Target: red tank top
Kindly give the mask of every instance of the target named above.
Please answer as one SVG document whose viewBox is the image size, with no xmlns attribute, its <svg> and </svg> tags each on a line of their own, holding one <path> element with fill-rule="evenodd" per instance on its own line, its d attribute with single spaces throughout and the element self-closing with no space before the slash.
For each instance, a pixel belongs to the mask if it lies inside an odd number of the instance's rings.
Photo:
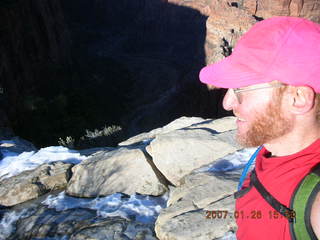
<svg viewBox="0 0 320 240">
<path fill-rule="evenodd" d="M 289 207 L 290 199 L 297 185 L 305 175 L 307 175 L 313 166 L 320 162 L 320 139 L 319 139 L 300 152 L 288 156 L 280 157 L 267 157 L 270 153 L 263 147 L 256 158 L 255 169 L 260 181 L 269 193 L 282 204 Z M 253 186 L 249 192 L 236 200 L 236 210 L 235 215 L 237 219 L 238 230 L 236 235 L 238 240 L 291 240 L 290 236 L 289 223 L 288 219 L 281 215 L 268 204 Z M 248 176 L 242 188 L 248 187 L 250 181 Z"/>
</svg>

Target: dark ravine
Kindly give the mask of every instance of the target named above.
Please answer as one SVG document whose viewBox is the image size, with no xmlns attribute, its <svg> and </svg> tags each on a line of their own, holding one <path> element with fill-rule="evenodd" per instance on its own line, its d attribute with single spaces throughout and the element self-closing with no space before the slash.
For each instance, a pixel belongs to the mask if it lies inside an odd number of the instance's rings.
<svg viewBox="0 0 320 240">
<path fill-rule="evenodd" d="M 7 50 L 1 52 L 4 64 L 1 79 L 4 92 L 1 96 L 1 107 L 8 116 L 8 123 L 18 135 L 30 140 L 38 146 L 55 145 L 59 137 L 71 136 L 78 138 L 84 134 L 86 129 L 98 129 L 106 125 L 122 125 L 125 138 L 163 125 L 182 115 L 190 116 L 215 117 L 226 114 L 218 107 L 221 101 L 220 91 L 210 92 L 198 80 L 199 69 L 204 65 L 204 44 L 206 31 L 205 27 L 206 17 L 197 10 L 158 0 L 114 1 L 50 1 L 14 1 L 8 5 L 0 5 L 1 16 L 9 27 L 4 29 L 6 38 L 1 38 L 0 47 Z"/>
</svg>

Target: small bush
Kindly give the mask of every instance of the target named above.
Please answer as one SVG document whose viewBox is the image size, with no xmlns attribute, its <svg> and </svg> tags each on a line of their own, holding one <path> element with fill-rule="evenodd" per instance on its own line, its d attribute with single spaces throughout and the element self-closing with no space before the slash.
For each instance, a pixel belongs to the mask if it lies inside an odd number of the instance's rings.
<svg viewBox="0 0 320 240">
<path fill-rule="evenodd" d="M 115 133 L 120 131 L 123 129 L 119 126 L 115 126 L 113 125 L 111 126 L 106 126 L 101 130 L 96 129 L 93 131 L 87 130 L 86 128 L 86 135 L 83 137 L 90 138 L 95 138 L 105 136 L 109 136 L 115 134 Z"/>
<path fill-rule="evenodd" d="M 65 140 L 63 138 L 59 138 L 58 143 L 60 144 L 59 145 L 67 147 L 73 149 L 80 149 L 98 147 L 103 147 L 108 146 L 110 147 L 115 146 L 123 139 L 122 128 L 119 126 L 111 125 L 113 126 L 106 126 L 100 130 L 96 129 L 92 131 L 86 129 L 86 134 L 76 141 L 73 137 L 69 136 L 67 136 Z"/>
<path fill-rule="evenodd" d="M 59 138 L 58 143 L 61 147 L 62 146 L 73 149 L 74 147 L 75 139 L 73 137 L 69 136 L 67 136 L 65 140 L 61 138 Z"/>
</svg>

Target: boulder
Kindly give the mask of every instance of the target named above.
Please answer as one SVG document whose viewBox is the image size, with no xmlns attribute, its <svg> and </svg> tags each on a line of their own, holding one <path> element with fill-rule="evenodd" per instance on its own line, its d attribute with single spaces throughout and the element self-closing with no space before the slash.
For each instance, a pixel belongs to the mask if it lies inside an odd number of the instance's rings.
<svg viewBox="0 0 320 240">
<path fill-rule="evenodd" d="M 10 177 L 5 179 L 0 182 L 0 205 L 7 206 L 12 206 L 38 197 L 50 191 L 65 188 L 70 177 L 70 171 L 73 165 L 68 163 L 58 162 L 54 162 L 52 163 L 44 164 L 40 166 L 33 170 L 24 171 L 18 175 Z"/>
<path fill-rule="evenodd" d="M 90 239 L 94 240 L 115 239 L 113 240 L 120 239 L 126 240 L 135 239 L 146 239 L 155 240 L 155 234 L 153 230 L 153 224 L 145 224 L 126 219 L 119 217 L 109 217 L 107 218 L 97 217 L 96 211 L 82 208 L 77 208 L 61 211 L 57 211 L 54 209 L 49 209 L 45 206 L 39 205 L 24 217 L 17 221 L 15 231 L 8 239 L 16 240 L 33 239 L 65 239 L 66 237 L 73 240 Z"/>
<path fill-rule="evenodd" d="M 174 185 L 180 185 L 180 179 L 191 172 L 193 170 L 199 168 L 204 165 L 211 163 L 220 158 L 226 155 L 234 152 L 240 148 L 234 140 L 235 131 L 233 130 L 221 133 L 220 134 L 207 124 L 203 125 L 199 124 L 196 126 L 182 129 L 159 135 L 154 139 L 146 149 L 153 159 L 154 164 L 165 177 Z"/>
<path fill-rule="evenodd" d="M 168 202 L 168 207 L 162 210 L 156 222 L 155 230 L 158 238 L 162 240 L 188 240 L 199 239 L 203 240 L 220 238 L 228 232 L 235 232 L 236 228 L 234 213 L 234 207 L 235 201 L 232 193 L 235 191 L 240 174 L 239 172 L 214 173 L 210 172 L 197 172 L 186 176 L 182 185 L 172 189 Z M 223 216 L 213 218 L 212 211 L 221 211 Z"/>
<path fill-rule="evenodd" d="M 113 151 L 98 153 L 92 157 L 85 160 L 81 163 L 77 165 L 72 169 L 73 175 L 68 185 L 66 192 L 70 195 L 80 197 L 91 197 L 104 196 L 118 192 L 129 194 L 139 193 L 142 194 L 158 196 L 163 194 L 167 189 L 165 181 L 159 172 L 154 167 L 148 155 L 144 152 L 143 148 L 135 147 L 137 148 L 122 147 Z"/>
</svg>

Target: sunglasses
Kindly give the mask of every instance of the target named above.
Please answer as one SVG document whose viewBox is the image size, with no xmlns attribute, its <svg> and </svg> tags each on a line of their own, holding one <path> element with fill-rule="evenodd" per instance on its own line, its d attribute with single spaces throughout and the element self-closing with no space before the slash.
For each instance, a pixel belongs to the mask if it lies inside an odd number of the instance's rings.
<svg viewBox="0 0 320 240">
<path fill-rule="evenodd" d="M 232 93 L 233 92 L 236 97 L 239 104 L 241 104 L 242 100 L 242 94 L 243 92 L 247 92 L 257 90 L 263 89 L 274 88 L 285 86 L 286 85 L 280 82 L 274 82 L 276 83 L 272 83 L 266 86 L 258 86 L 252 87 L 252 86 L 240 88 L 231 88 Z"/>
</svg>

